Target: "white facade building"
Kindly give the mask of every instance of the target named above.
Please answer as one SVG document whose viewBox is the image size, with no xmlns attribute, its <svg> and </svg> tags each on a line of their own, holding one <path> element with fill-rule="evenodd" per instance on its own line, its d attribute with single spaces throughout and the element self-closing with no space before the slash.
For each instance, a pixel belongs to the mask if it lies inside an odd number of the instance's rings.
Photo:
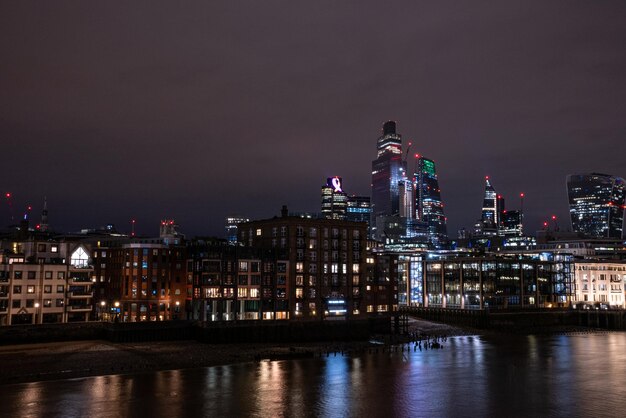
<svg viewBox="0 0 626 418">
<path fill-rule="evenodd" d="M 577 261 L 574 266 L 575 278 L 574 290 L 576 302 L 589 304 L 607 308 L 626 308 L 625 290 L 626 272 L 626 261 Z"/>
<path fill-rule="evenodd" d="M 89 249 L 85 245 L 75 242 L 35 241 L 22 241 L 5 243 L 4 250 L 0 255 L 0 325 L 54 323 L 60 323 L 89 320 L 91 316 L 93 295 L 93 268 L 90 261 Z"/>
</svg>

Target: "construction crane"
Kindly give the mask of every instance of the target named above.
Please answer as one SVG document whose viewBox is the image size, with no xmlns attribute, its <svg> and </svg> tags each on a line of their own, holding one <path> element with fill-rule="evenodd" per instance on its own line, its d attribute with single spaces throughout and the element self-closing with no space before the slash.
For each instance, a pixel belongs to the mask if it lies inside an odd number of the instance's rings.
<svg viewBox="0 0 626 418">
<path fill-rule="evenodd" d="M 412 145 L 412 142 L 408 142 L 408 145 L 406 150 L 405 155 L 403 159 L 403 163 L 406 164 L 409 152 Z"/>
</svg>

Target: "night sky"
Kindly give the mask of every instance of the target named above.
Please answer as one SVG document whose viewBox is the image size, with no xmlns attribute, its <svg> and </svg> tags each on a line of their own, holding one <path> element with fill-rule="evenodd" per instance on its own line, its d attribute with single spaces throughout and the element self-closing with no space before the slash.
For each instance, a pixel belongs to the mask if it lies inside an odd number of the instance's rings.
<svg viewBox="0 0 626 418">
<path fill-rule="evenodd" d="M 626 1 L 432 1 L 428 2 L 334 1 L 38 2 L 8 0 L 0 2 L 0 96 L 1 192 L 13 192 L 13 211 L 16 218 L 28 202 L 38 220 L 44 195 L 48 198 L 51 225 L 58 230 L 73 230 L 113 223 L 125 231 L 134 217 L 141 233 L 156 235 L 160 218 L 175 218 L 186 235 L 223 234 L 224 217 L 234 213 L 257 219 L 277 215 L 283 203 L 294 211 L 320 211 L 320 187 L 328 176 L 340 175 L 347 193 L 370 195 L 371 167 L 383 121 L 394 119 L 403 138 L 414 142 L 411 151 L 435 159 L 451 238 L 461 226 L 471 227 L 480 216 L 485 175 L 489 175 L 497 192 L 505 195 L 508 209 L 517 209 L 519 192 L 525 192 L 526 232 L 534 232 L 553 213 L 567 225 L 566 174 L 595 171 L 626 177 Z M 10 222 L 8 202 L 2 197 L 0 212 L 2 227 Z"/>
</svg>

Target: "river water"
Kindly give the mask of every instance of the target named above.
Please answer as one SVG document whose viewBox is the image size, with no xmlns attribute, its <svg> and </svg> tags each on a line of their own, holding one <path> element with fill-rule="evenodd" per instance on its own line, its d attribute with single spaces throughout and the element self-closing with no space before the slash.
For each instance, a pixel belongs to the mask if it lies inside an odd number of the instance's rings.
<svg viewBox="0 0 626 418">
<path fill-rule="evenodd" d="M 339 354 L 321 358 L 275 361 L 129 375 L 117 375 L 0 386 L 0 415 L 6 417 L 128 417 L 278 417 L 529 417 L 626 417 L 626 333 L 601 334 L 539 337 L 533 336 L 468 336 L 448 338 L 443 349 L 422 351 L 368 352 L 349 357 Z"/>
</svg>

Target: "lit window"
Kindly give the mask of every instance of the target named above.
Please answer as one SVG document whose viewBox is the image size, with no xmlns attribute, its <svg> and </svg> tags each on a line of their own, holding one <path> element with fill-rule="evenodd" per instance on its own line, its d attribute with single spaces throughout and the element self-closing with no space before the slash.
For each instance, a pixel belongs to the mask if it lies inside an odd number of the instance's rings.
<svg viewBox="0 0 626 418">
<path fill-rule="evenodd" d="M 71 264 L 72 266 L 80 268 L 87 267 L 88 263 L 88 256 L 83 247 L 79 247 L 72 253 L 71 258 Z"/>
</svg>

